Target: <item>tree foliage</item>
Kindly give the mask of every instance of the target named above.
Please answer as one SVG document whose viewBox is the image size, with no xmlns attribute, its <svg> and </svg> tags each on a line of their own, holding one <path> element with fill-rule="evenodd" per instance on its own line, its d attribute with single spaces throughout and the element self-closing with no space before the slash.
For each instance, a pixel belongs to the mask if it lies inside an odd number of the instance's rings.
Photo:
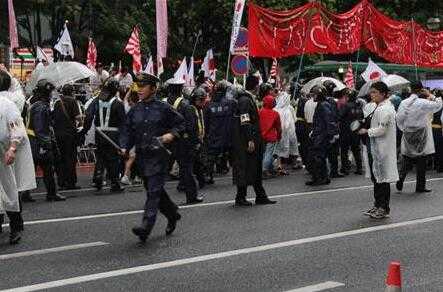
<svg viewBox="0 0 443 292">
<path fill-rule="evenodd" d="M 147 0 L 28 0 L 24 1 L 14 1 L 16 13 L 21 32 L 20 43 L 24 46 L 31 48 L 36 45 L 53 47 L 66 19 L 68 24 L 75 47 L 77 59 L 83 62 L 86 55 L 88 36 L 94 37 L 98 47 L 100 61 L 107 64 L 123 59 L 124 63 L 130 65 L 130 57 L 123 53 L 123 49 L 134 25 L 139 25 L 142 30 L 141 39 L 142 51 L 145 56 L 156 53 L 155 18 L 155 1 Z M 213 48 L 222 68 L 226 62 L 231 30 L 234 0 L 168 0 L 169 32 L 169 40 L 168 59 L 165 63 L 168 68 L 176 66 L 176 61 L 192 54 L 198 31 L 201 31 L 201 38 L 196 50 L 196 58 L 202 58 L 208 48 Z M 425 25 L 427 19 L 442 10 L 442 0 L 430 0 L 426 1 L 416 0 L 372 0 L 373 4 L 388 15 L 396 19 L 409 20 L 413 17 L 417 21 Z M 308 1 L 294 0 L 254 0 L 257 5 L 278 9 L 288 9 L 305 3 Z M 323 5 L 336 12 L 345 12 L 360 1 L 354 0 L 322 0 Z M 8 44 L 7 21 L 1 21 L 0 26 L 0 41 Z M 7 1 L 2 1 L 1 18 L 7 19 Z M 287 64 L 295 69 L 298 63 L 298 58 L 292 58 Z M 308 63 L 320 59 L 319 55 L 306 58 Z M 44 29 L 49 30 L 49 37 L 44 33 Z M 246 10 L 243 23 L 247 23 Z"/>
</svg>

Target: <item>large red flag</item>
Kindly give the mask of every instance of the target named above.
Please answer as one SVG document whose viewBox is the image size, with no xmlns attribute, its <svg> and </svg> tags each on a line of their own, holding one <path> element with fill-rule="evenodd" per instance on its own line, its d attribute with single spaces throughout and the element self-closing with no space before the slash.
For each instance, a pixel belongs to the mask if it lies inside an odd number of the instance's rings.
<svg viewBox="0 0 443 292">
<path fill-rule="evenodd" d="M 18 40 L 18 36 L 16 20 L 14 8 L 13 4 L 13 0 L 8 0 L 9 23 L 9 31 L 10 43 L 10 47 L 11 49 L 18 48 L 19 46 Z"/>
<path fill-rule="evenodd" d="M 140 40 L 139 36 L 140 32 L 138 26 L 134 27 L 133 31 L 127 44 L 124 51 L 133 56 L 133 72 L 136 74 L 140 72 L 142 68 L 141 55 Z"/>
<path fill-rule="evenodd" d="M 95 70 L 97 61 L 97 49 L 95 44 L 91 37 L 89 40 L 89 42 L 87 56 L 87 65 L 90 69 Z"/>
</svg>

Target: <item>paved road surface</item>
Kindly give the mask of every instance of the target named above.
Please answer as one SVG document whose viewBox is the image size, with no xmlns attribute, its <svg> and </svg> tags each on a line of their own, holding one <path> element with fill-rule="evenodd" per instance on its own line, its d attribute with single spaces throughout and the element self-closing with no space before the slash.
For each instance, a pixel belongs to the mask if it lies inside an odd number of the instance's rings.
<svg viewBox="0 0 443 292">
<path fill-rule="evenodd" d="M 301 170 L 289 176 L 266 181 L 265 185 L 270 195 L 279 200 L 277 205 L 246 208 L 233 208 L 234 189 L 229 178 L 220 178 L 215 185 L 205 190 L 206 198 L 204 205 L 182 206 L 183 218 L 172 237 L 164 237 L 166 221 L 161 215 L 147 245 L 140 245 L 129 230 L 139 222 L 145 195 L 140 188 L 132 188 L 123 194 L 97 196 L 89 191 L 70 193 L 67 202 L 47 203 L 38 195 L 38 202 L 25 205 L 24 215 L 26 226 L 22 244 L 15 246 L 7 245 L 7 231 L 0 235 L 0 291 L 205 291 L 299 291 L 383 291 L 387 268 L 390 261 L 398 260 L 402 263 L 404 291 L 443 291 L 443 244 L 441 238 L 443 231 L 443 199 L 441 195 L 443 180 L 435 175 L 429 186 L 434 189 L 434 193 L 423 195 L 413 194 L 414 184 L 406 184 L 404 194 L 392 194 L 392 218 L 381 222 L 371 220 L 360 213 L 372 205 L 372 190 L 369 181 L 359 175 L 337 180 L 327 187 L 309 188 L 304 186 L 305 176 Z M 177 203 L 184 204 L 185 196 L 175 191 L 175 183 L 169 183 L 168 190 Z"/>
</svg>

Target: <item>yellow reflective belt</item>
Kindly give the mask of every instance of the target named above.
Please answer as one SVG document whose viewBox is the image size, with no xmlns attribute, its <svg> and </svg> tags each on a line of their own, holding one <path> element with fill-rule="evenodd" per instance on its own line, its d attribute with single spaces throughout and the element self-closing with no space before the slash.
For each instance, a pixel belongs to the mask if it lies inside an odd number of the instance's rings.
<svg viewBox="0 0 443 292">
<path fill-rule="evenodd" d="M 183 97 L 178 98 L 174 103 L 173 106 L 176 111 L 178 107 L 179 106 L 183 99 Z"/>
<path fill-rule="evenodd" d="M 34 130 L 30 129 L 31 112 L 31 110 L 32 106 L 29 106 L 27 112 L 26 128 L 26 132 L 28 135 L 29 136 L 35 137 L 35 133 Z"/>
<path fill-rule="evenodd" d="M 437 129 L 442 129 L 442 125 L 438 124 L 432 124 L 432 128 Z"/>
</svg>

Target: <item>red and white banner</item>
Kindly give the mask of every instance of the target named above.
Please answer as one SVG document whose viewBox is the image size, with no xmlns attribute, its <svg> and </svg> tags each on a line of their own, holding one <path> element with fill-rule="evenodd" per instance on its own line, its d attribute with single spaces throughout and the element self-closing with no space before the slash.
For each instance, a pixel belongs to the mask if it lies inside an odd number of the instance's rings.
<svg viewBox="0 0 443 292">
<path fill-rule="evenodd" d="M 13 4 L 13 0 L 8 0 L 8 4 L 9 22 L 9 31 L 10 45 L 10 49 L 19 48 L 18 35 L 16 20 L 14 8 Z"/>
<path fill-rule="evenodd" d="M 139 38 L 140 31 L 138 27 L 134 27 L 133 31 L 124 50 L 126 52 L 131 55 L 132 55 L 133 59 L 133 72 L 136 74 L 140 72 L 142 68 L 141 55 L 140 40 L 140 36 Z"/>
<path fill-rule="evenodd" d="M 321 4 L 317 2 L 311 2 L 292 10 L 278 11 L 262 8 L 250 2 L 249 7 L 249 52 L 251 56 L 258 57 L 279 58 L 307 53 L 347 54 L 352 53 L 364 46 L 372 52 L 392 63 L 409 64 L 414 64 L 425 67 L 443 67 L 443 31 L 437 32 L 432 32 L 412 21 L 400 21 L 394 20 L 381 13 L 367 0 L 363 0 L 348 12 L 340 14 L 331 13 Z"/>
<path fill-rule="evenodd" d="M 157 75 L 159 76 L 164 72 L 163 63 L 163 58 L 166 58 L 167 54 L 168 36 L 168 21 L 167 4 L 167 0 L 156 0 L 156 16 L 157 38 Z"/>
<path fill-rule="evenodd" d="M 351 89 L 355 88 L 354 76 L 353 71 L 352 63 L 350 62 L 348 66 L 347 72 L 345 74 L 344 78 L 344 82 L 347 87 Z"/>
<path fill-rule="evenodd" d="M 89 41 L 87 55 L 87 65 L 91 70 L 95 70 L 97 61 L 97 49 L 95 44 L 92 38 L 90 38 Z"/>
<path fill-rule="evenodd" d="M 235 2 L 234 13 L 232 30 L 230 47 L 230 51 L 233 55 L 234 54 L 234 50 L 235 44 L 237 40 L 238 35 L 241 24 L 242 17 L 245 5 L 245 0 L 236 0 Z"/>
<path fill-rule="evenodd" d="M 216 77 L 215 62 L 212 49 L 208 50 L 205 57 L 201 68 L 204 72 L 204 76 L 209 79 L 213 81 L 215 81 Z"/>
</svg>

